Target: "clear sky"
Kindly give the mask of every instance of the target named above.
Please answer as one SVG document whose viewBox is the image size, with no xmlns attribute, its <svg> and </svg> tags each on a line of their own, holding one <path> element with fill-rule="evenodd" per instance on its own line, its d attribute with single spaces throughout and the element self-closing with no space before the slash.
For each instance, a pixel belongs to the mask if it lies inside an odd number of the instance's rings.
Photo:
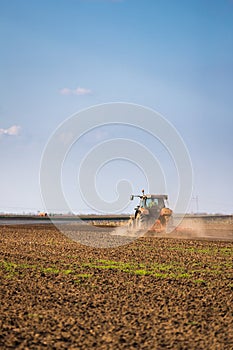
<svg viewBox="0 0 233 350">
<path fill-rule="evenodd" d="M 194 177 L 193 195 L 199 199 L 199 211 L 213 213 L 233 213 L 233 42 L 233 0 L 40 0 L 0 0 L 0 182 L 0 211 L 18 212 L 42 209 L 39 182 L 40 159 L 47 140 L 56 127 L 69 116 L 84 108 L 101 103 L 121 101 L 144 105 L 156 110 L 168 119 L 182 136 L 189 150 L 193 165 Z M 81 154 L 93 146 L 93 136 L 90 141 L 82 140 L 67 160 L 67 168 L 64 177 L 64 187 L 77 212 L 88 212 L 88 208 L 81 200 L 78 193 L 72 196 L 74 186 L 68 180 L 73 178 L 73 163 L 81 161 Z M 121 166 L 106 167 L 97 181 L 105 186 L 103 193 L 107 200 L 113 200 L 112 195 L 117 168 L 120 176 L 132 177 L 133 169 L 121 161 Z M 134 135 L 132 130 L 100 129 L 95 141 L 103 141 L 119 134 L 136 139 L 150 147 L 152 152 L 162 154 L 145 135 Z M 134 178 L 133 189 L 138 190 L 144 186 L 142 177 L 139 173 Z M 175 179 L 168 184 L 168 192 L 175 197 L 174 188 L 177 184 Z M 194 200 L 189 210 L 196 210 Z M 169 172 L 168 162 L 164 165 L 165 171 Z M 176 200 L 171 197 L 171 204 Z"/>
</svg>

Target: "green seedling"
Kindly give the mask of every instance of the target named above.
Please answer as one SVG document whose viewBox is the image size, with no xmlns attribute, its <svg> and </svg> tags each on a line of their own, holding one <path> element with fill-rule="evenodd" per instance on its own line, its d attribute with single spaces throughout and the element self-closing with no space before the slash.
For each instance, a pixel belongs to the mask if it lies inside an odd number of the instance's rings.
<svg viewBox="0 0 233 350">
<path fill-rule="evenodd" d="M 47 267 L 49 268 L 41 268 L 42 272 L 47 273 L 55 274 L 59 274 L 60 271 L 58 269 L 51 267 Z"/>
<path fill-rule="evenodd" d="M 153 276 L 157 278 L 162 278 L 162 279 L 170 277 L 174 277 L 174 275 L 172 276 L 171 274 L 163 273 L 153 273 Z"/>
<path fill-rule="evenodd" d="M 180 278 L 189 278 L 193 276 L 189 273 L 181 273 L 177 275 L 177 276 L 175 277 L 179 279 Z"/>
<path fill-rule="evenodd" d="M 193 281 L 194 283 L 201 284 L 205 284 L 206 282 L 202 279 L 197 279 Z"/>
<path fill-rule="evenodd" d="M 224 254 L 225 255 L 233 255 L 233 249 L 231 248 L 225 247 L 227 248 L 220 248 L 220 252 Z"/>
<path fill-rule="evenodd" d="M 150 271 L 140 269 L 138 270 L 134 270 L 133 273 L 137 275 L 143 276 L 148 275 L 153 273 L 148 272 Z"/>
<path fill-rule="evenodd" d="M 191 321 L 189 322 L 188 323 L 188 324 L 193 325 L 197 325 L 199 324 L 195 321 Z"/>
<path fill-rule="evenodd" d="M 69 269 L 65 270 L 62 270 L 62 273 L 66 275 L 68 275 L 74 273 L 74 271 Z"/>
</svg>

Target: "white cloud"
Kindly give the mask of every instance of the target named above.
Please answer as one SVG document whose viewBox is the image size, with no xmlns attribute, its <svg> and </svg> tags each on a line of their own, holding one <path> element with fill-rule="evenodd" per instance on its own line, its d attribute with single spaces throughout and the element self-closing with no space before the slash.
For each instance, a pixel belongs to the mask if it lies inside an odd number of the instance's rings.
<svg viewBox="0 0 233 350">
<path fill-rule="evenodd" d="M 65 95 L 77 95 L 79 96 L 84 95 L 88 95 L 92 93 L 93 92 L 89 89 L 84 88 L 80 87 L 75 88 L 77 89 L 64 88 L 60 90 L 60 94 Z"/>
<path fill-rule="evenodd" d="M 0 128 L 0 135 L 4 135 L 15 136 L 19 135 L 21 128 L 20 126 L 14 125 L 12 126 L 7 129 Z"/>
<path fill-rule="evenodd" d="M 67 88 L 64 88 L 60 90 L 60 94 L 65 95 L 71 95 L 72 94 L 72 90 Z"/>
<path fill-rule="evenodd" d="M 76 95 L 82 95 L 91 94 L 91 90 L 89 89 L 79 87 L 72 92 Z"/>
</svg>

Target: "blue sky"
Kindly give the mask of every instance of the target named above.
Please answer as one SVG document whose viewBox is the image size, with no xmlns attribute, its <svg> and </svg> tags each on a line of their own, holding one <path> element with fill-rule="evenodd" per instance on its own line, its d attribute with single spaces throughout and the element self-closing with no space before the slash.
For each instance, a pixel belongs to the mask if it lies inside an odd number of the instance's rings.
<svg viewBox="0 0 233 350">
<path fill-rule="evenodd" d="M 199 197 L 199 211 L 233 213 L 233 161 L 232 157 L 233 139 L 233 1 L 229 0 L 114 0 L 0 0 L 0 42 L 1 48 L 0 71 L 0 155 L 1 159 L 0 188 L 1 193 L 0 211 L 24 211 L 42 209 L 39 184 L 40 159 L 47 140 L 56 127 L 68 117 L 82 109 L 96 104 L 121 101 L 144 105 L 156 110 L 167 118 L 182 136 L 189 150 L 194 170 L 194 195 Z M 73 163 L 82 160 L 75 149 L 67 161 L 67 183 L 64 177 L 64 188 L 72 192 L 68 178 L 73 178 Z M 121 130 L 121 135 L 138 139 L 162 157 L 163 152 L 151 144 L 145 135 L 133 135 L 133 131 Z M 77 211 L 89 211 L 77 194 L 69 199 L 74 203 L 77 197 Z M 133 169 L 121 165 L 118 176 L 132 177 Z M 111 196 L 113 183 L 105 182 L 106 190 L 103 194 L 107 200 L 114 200 Z M 135 191 L 144 186 L 142 175 L 138 173 L 135 180 Z M 101 185 L 111 174 L 111 168 L 106 168 L 99 180 Z M 81 148 L 84 154 L 93 144 L 83 140 L 77 149 Z M 169 192 L 175 197 L 173 189 L 178 183 L 171 180 L 168 185 Z M 117 130 L 108 130 L 108 139 L 117 135 Z M 169 172 L 169 160 L 163 164 L 165 171 Z M 106 130 L 99 130 L 104 141 Z M 113 165 L 112 174 L 117 174 Z M 171 170 L 168 177 L 175 172 Z"/>
</svg>

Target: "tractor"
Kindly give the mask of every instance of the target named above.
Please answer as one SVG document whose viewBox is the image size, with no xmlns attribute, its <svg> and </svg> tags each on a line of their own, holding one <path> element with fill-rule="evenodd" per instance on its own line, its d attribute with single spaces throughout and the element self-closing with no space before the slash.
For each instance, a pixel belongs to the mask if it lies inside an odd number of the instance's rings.
<svg viewBox="0 0 233 350">
<path fill-rule="evenodd" d="M 135 209 L 135 213 L 131 218 L 128 225 L 130 230 L 147 230 L 153 232 L 162 232 L 166 231 L 168 223 L 171 223 L 172 219 L 172 210 L 167 207 L 166 204 L 168 197 L 167 195 L 147 194 L 144 193 L 144 190 L 142 190 L 142 195 L 131 195 L 130 198 L 132 200 L 136 197 L 140 198 L 140 203 Z"/>
</svg>

